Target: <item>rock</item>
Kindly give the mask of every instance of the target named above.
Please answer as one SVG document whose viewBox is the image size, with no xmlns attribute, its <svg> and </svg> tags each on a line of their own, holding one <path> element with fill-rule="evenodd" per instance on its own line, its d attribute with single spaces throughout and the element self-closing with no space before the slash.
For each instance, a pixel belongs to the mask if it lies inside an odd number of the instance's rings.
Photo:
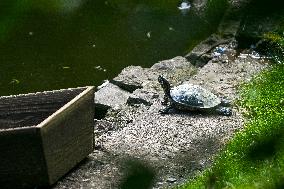
<svg viewBox="0 0 284 189">
<path fill-rule="evenodd" d="M 159 98 L 159 93 L 158 93 L 154 90 L 150 88 L 151 86 L 150 82 L 146 87 L 142 89 L 138 89 L 134 91 L 132 95 L 130 95 L 127 101 L 127 103 L 128 105 L 143 104 L 147 106 L 149 106 L 153 104 L 153 102 Z M 156 83 L 158 83 L 157 80 Z"/>
<path fill-rule="evenodd" d="M 230 1 L 229 4 L 229 6 L 226 11 L 220 24 L 219 25 L 218 30 L 217 32 L 222 35 L 222 38 L 230 39 L 231 38 L 235 38 L 240 27 L 243 16 L 244 15 L 244 11 L 242 11 L 245 4 L 244 2 L 242 3 L 234 1 Z"/>
<path fill-rule="evenodd" d="M 216 34 L 212 34 L 212 35 L 207 38 L 207 39 L 203 41 L 193 49 L 190 53 L 184 57 L 194 65 L 198 67 L 201 67 L 205 65 L 208 61 L 212 59 L 211 55 L 209 54 L 208 53 L 214 49 L 216 47 L 221 44 L 229 43 L 230 41 L 230 39 L 224 39 L 220 36 Z"/>
<path fill-rule="evenodd" d="M 171 80 L 173 85 L 177 84 L 178 83 L 182 80 L 186 80 L 188 79 L 197 72 L 197 68 L 190 63 L 186 58 L 178 56 L 172 59 L 162 61 L 153 65 L 151 68 L 155 74 L 153 74 L 155 77 L 155 81 L 154 81 L 157 86 L 161 89 L 160 85 L 157 81 L 158 75 L 162 75 L 167 78 Z M 153 89 L 153 86 L 149 87 Z M 149 86 L 147 89 L 148 90 Z"/>
<path fill-rule="evenodd" d="M 96 114 L 99 113 L 101 112 L 99 111 L 105 111 L 105 109 L 110 109 L 108 108 L 116 109 L 125 104 L 131 93 L 128 92 L 111 83 L 108 83 L 95 93 L 95 104 Z"/>
<path fill-rule="evenodd" d="M 155 64 L 151 67 L 152 70 L 161 73 L 167 71 L 172 71 L 176 69 L 179 69 L 187 67 L 192 66 L 187 60 L 186 58 L 179 56 L 172 59 L 161 61 Z"/>
<path fill-rule="evenodd" d="M 130 95 L 128 99 L 127 98 L 127 103 L 128 105 L 143 104 L 149 106 L 153 104 L 146 99 L 144 99 L 135 95 Z"/>
<path fill-rule="evenodd" d="M 110 82 L 114 84 L 127 91 L 132 92 L 135 90 L 143 87 L 143 83 L 149 79 L 149 77 L 154 77 L 152 76 L 154 75 L 151 76 L 151 71 L 147 68 L 143 68 L 140 66 L 130 66 L 125 68 L 124 68 L 120 74 L 112 80 Z"/>
<path fill-rule="evenodd" d="M 164 182 L 158 182 L 156 183 L 159 187 L 160 186 L 164 185 Z"/>
<path fill-rule="evenodd" d="M 197 66 L 200 67 L 204 66 L 207 62 L 211 60 L 213 58 L 209 54 L 214 48 L 222 44 L 230 43 L 236 37 L 241 25 L 242 18 L 243 12 L 242 13 L 243 8 L 241 5 L 241 3 L 237 3 L 233 1 L 229 1 L 229 7 L 225 13 L 221 22 L 219 26 L 216 34 L 213 34 L 203 41 L 198 45 L 189 53 L 185 56 L 192 64 Z"/>
<path fill-rule="evenodd" d="M 114 124 L 108 121 L 104 120 L 95 120 L 95 131 L 98 132 L 106 132 L 114 129 Z"/>
<path fill-rule="evenodd" d="M 172 59 L 159 62 L 155 64 L 150 68 L 143 68 L 140 66 L 130 66 L 123 69 L 121 73 L 116 77 L 109 82 L 118 86 L 122 89 L 131 93 L 135 92 L 137 97 L 133 96 L 129 99 L 130 103 L 143 103 L 150 104 L 146 103 L 148 97 L 146 98 L 145 94 L 142 94 L 142 99 L 146 101 L 142 101 L 137 98 L 141 98 L 141 95 L 139 95 L 139 89 L 143 89 L 143 93 L 152 89 L 160 86 L 157 81 L 158 75 L 165 74 L 169 78 L 175 78 L 176 81 L 180 78 L 186 78 L 192 75 L 195 70 L 195 67 L 183 57 L 179 56 Z M 151 96 L 147 95 L 152 98 Z"/>
<path fill-rule="evenodd" d="M 169 179 L 168 177 L 166 181 L 170 183 L 173 183 L 177 181 L 178 180 L 172 177 L 169 177 Z"/>
</svg>

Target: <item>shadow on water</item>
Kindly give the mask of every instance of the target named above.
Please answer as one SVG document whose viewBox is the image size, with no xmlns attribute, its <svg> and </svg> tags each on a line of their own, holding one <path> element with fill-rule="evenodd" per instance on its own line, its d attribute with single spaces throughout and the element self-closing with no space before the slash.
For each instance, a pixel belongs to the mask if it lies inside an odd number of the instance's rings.
<svg viewBox="0 0 284 189">
<path fill-rule="evenodd" d="M 122 180 L 122 181 L 119 185 L 119 189 L 146 189 L 151 188 L 152 185 L 156 175 L 154 170 L 148 165 L 138 160 L 130 159 L 128 159 L 123 163 L 124 167 L 124 174 Z"/>
<path fill-rule="evenodd" d="M 104 79 L 110 79 L 117 75 L 124 67 L 131 65 L 139 65 L 145 67 L 149 67 L 160 60 L 167 59 L 180 55 L 184 55 L 192 46 L 215 31 L 225 9 L 224 3 L 227 0 L 216 0 L 208 6 L 206 13 L 202 16 L 193 6 L 187 14 L 182 14 L 177 7 L 179 1 L 138 1 L 122 0 L 108 1 L 102 0 L 42 1 L 28 0 L 30 1 L 1 0 L 0 5 L 0 95 L 6 95 L 89 85 L 100 85 Z"/>
</svg>

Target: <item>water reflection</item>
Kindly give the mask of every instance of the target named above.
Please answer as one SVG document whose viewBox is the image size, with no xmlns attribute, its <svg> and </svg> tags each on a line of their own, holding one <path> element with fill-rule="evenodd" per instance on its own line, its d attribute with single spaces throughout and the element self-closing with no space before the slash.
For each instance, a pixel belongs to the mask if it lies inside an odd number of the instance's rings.
<svg viewBox="0 0 284 189">
<path fill-rule="evenodd" d="M 189 2 L 188 1 L 185 1 L 181 2 L 181 3 L 178 8 L 178 9 L 182 10 L 186 10 L 190 9 L 191 6 Z"/>
<path fill-rule="evenodd" d="M 171 58 L 178 55 L 183 55 L 192 46 L 215 30 L 216 26 L 202 17 L 193 10 L 184 15 L 177 9 L 178 1 L 167 2 L 163 1 L 152 1 L 138 2 L 126 0 L 105 1 L 101 0 L 79 0 L 41 1 L 29 0 L 25 1 L 7 0 L 1 0 L 0 12 L 0 61 L 1 65 L 0 74 L 0 95 L 5 95 L 88 85 L 99 85 L 105 79 L 112 78 L 128 65 L 150 66 L 159 60 Z M 217 21 L 221 16 L 216 16 Z"/>
<path fill-rule="evenodd" d="M 69 12 L 77 10 L 83 2 L 83 0 L 62 0 L 58 1 L 60 5 L 59 8 L 62 9 L 63 12 Z"/>
</svg>

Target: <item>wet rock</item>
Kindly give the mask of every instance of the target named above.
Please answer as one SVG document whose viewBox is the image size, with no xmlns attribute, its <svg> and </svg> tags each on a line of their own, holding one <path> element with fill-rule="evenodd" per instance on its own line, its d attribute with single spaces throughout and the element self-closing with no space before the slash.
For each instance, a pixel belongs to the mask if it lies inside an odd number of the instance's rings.
<svg viewBox="0 0 284 189">
<path fill-rule="evenodd" d="M 110 109 L 108 108 L 117 109 L 120 107 L 125 104 L 131 93 L 130 93 L 111 83 L 108 83 L 95 93 L 95 105 L 96 113 L 98 113 L 101 111 L 105 111 L 105 109 Z"/>
</svg>

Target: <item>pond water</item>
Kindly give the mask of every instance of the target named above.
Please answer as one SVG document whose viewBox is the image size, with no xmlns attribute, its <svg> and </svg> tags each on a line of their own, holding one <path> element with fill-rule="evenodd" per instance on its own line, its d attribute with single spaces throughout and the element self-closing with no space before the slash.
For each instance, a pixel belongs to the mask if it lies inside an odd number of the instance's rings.
<svg viewBox="0 0 284 189">
<path fill-rule="evenodd" d="M 225 9 L 225 0 L 217 0 L 207 6 L 203 13 L 198 12 L 196 8 L 192 6 L 184 12 L 179 9 L 180 1 L 150 1 L 146 0 L 142 1 L 118 0 L 107 1 L 99 0 L 76 0 L 40 1 L 27 0 L 23 1 L 11 0 L 1 0 L 0 7 L 0 95 L 7 95 L 89 85 L 99 85 L 106 79 L 114 78 L 124 67 L 131 65 L 140 65 L 144 67 L 149 67 L 160 60 L 168 59 L 180 55 L 184 55 L 197 43 L 215 31 Z"/>
</svg>

